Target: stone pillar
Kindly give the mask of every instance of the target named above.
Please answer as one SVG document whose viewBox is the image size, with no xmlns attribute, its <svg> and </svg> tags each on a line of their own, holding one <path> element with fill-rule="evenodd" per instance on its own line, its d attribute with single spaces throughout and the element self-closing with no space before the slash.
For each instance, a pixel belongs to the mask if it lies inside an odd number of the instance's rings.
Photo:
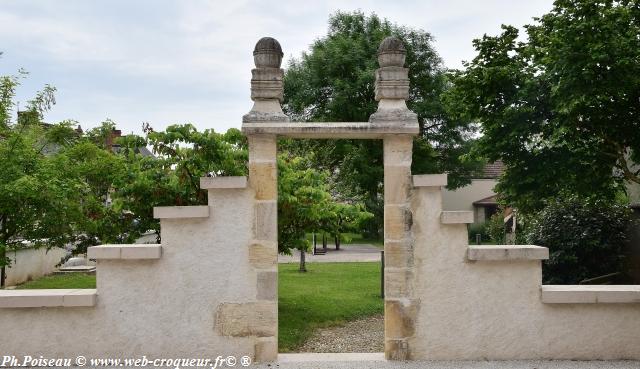
<svg viewBox="0 0 640 369">
<path fill-rule="evenodd" d="M 256 272 L 257 279 L 256 300 L 258 304 L 267 304 L 276 318 L 271 324 L 276 324 L 272 332 L 277 332 L 277 300 L 278 296 L 277 265 L 278 247 L 277 240 L 277 140 L 275 135 L 265 134 L 253 134 L 248 136 L 249 154 L 249 186 L 255 191 L 254 222 L 254 233 L 253 240 L 249 246 L 249 255 L 250 261 Z M 266 36 L 258 41 L 253 53 L 256 68 L 252 70 L 251 95 L 254 104 L 250 112 L 243 117 L 243 123 L 278 122 L 288 122 L 289 118 L 283 112 L 280 105 L 283 97 L 283 71 L 280 67 L 283 54 L 278 41 Z M 276 361 L 278 352 L 277 335 L 257 337 L 255 347 L 255 360 L 259 362 Z"/>
<path fill-rule="evenodd" d="M 414 334 L 415 324 L 419 303 L 413 292 L 413 257 L 412 214 L 410 208 L 412 148 L 413 137 L 409 135 L 385 135 L 383 144 L 384 160 L 384 238 L 385 260 L 385 357 L 391 360 L 407 360 L 412 358 L 411 353 L 410 341 Z M 376 72 L 375 98 L 379 103 L 377 112 L 370 117 L 370 123 L 383 123 L 391 125 L 418 125 L 417 115 L 408 109 L 406 102 L 409 90 L 408 68 L 404 68 L 406 51 L 402 42 L 393 36 L 383 40 L 378 50 L 378 59 L 380 67 Z"/>
</svg>

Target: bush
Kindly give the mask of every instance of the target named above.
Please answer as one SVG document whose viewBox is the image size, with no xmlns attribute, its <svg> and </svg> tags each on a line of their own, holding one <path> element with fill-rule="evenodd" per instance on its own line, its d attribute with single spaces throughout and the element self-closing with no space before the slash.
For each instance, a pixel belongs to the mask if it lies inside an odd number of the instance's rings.
<svg viewBox="0 0 640 369">
<path fill-rule="evenodd" d="M 489 235 L 487 231 L 487 222 L 483 223 L 473 223 L 469 225 L 468 230 L 468 238 L 470 244 L 476 244 L 476 235 L 481 233 L 481 241 L 486 242 L 490 240 Z"/>
<path fill-rule="evenodd" d="M 494 244 L 498 245 L 505 244 L 505 234 L 503 209 L 501 208 L 498 212 L 492 215 L 489 220 L 486 224 L 486 231 L 489 238 Z"/>
<path fill-rule="evenodd" d="M 560 284 L 575 284 L 585 279 L 623 271 L 623 250 L 627 230 L 631 223 L 631 211 L 627 207 L 600 200 L 581 200 L 577 198 L 559 199 L 548 204 L 542 211 L 530 219 L 526 239 L 531 244 L 548 247 L 550 252 L 550 259 L 543 264 L 543 283 Z"/>
</svg>

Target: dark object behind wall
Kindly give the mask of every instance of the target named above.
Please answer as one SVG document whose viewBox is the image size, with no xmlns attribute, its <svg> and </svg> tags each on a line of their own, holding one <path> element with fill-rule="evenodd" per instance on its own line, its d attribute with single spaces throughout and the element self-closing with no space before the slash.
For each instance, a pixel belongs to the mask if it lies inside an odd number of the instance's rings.
<svg viewBox="0 0 640 369">
<path fill-rule="evenodd" d="M 633 210 L 633 217 L 634 221 L 629 230 L 629 240 L 625 250 L 627 255 L 627 268 L 628 274 L 631 279 L 633 284 L 640 284 L 640 204 L 635 204 L 631 206 Z"/>
</svg>

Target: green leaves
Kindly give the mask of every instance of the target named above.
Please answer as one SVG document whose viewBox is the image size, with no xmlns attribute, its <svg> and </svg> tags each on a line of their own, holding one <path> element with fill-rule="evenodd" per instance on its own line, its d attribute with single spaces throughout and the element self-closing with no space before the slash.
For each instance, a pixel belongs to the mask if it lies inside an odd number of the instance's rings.
<svg viewBox="0 0 640 369">
<path fill-rule="evenodd" d="M 557 1 L 552 11 L 525 28 L 529 40 L 519 42 L 517 28 L 503 25 L 503 32 L 496 37 L 486 36 L 473 42 L 478 54 L 463 70 L 454 75 L 454 88 L 448 92 L 447 100 L 457 104 L 458 114 L 480 122 L 483 135 L 480 139 L 478 154 L 491 160 L 502 159 L 508 168 L 498 187 L 506 202 L 526 212 L 533 212 L 544 205 L 544 199 L 556 197 L 565 192 L 612 199 L 626 181 L 640 182 L 640 177 L 627 159 L 630 152 L 637 152 L 640 148 L 640 12 L 634 1 Z"/>
</svg>

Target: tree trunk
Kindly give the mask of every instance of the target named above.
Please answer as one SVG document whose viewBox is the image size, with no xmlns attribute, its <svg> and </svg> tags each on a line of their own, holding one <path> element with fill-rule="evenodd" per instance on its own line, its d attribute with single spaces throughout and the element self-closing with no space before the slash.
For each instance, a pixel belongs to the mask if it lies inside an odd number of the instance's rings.
<svg viewBox="0 0 640 369">
<path fill-rule="evenodd" d="M 340 235 L 338 234 L 336 235 L 335 236 L 335 246 L 336 250 L 340 250 Z"/>
<path fill-rule="evenodd" d="M 323 249 L 326 253 L 327 249 L 327 242 L 326 233 L 323 233 L 322 240 L 323 245 Z"/>
<path fill-rule="evenodd" d="M 305 272 L 307 271 L 306 268 L 305 251 L 306 250 L 302 249 L 300 251 L 300 259 L 299 272 Z"/>
</svg>

